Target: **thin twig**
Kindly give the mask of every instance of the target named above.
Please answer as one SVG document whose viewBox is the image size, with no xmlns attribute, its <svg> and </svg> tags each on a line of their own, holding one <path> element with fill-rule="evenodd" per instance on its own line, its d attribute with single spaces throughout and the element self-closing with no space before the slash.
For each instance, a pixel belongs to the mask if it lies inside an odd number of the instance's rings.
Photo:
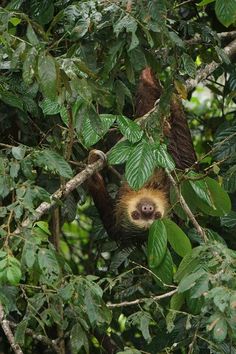
<svg viewBox="0 0 236 354">
<path fill-rule="evenodd" d="M 14 334 L 13 334 L 8 320 L 4 319 L 5 317 L 5 315 L 3 307 L 1 303 L 0 304 L 0 320 L 1 326 L 6 336 L 11 347 L 15 354 L 23 354 L 23 351 L 22 351 L 20 346 L 15 342 Z"/>
<path fill-rule="evenodd" d="M 114 304 L 109 303 L 108 302 L 107 307 L 112 308 L 120 307 L 131 306 L 146 302 L 146 301 L 151 299 L 151 300 L 155 301 L 160 300 L 164 298 L 170 297 L 171 296 L 177 292 L 177 289 L 171 291 L 170 292 L 155 296 L 148 298 L 142 298 L 131 301 L 126 301 L 119 303 L 112 303 Z"/>
<path fill-rule="evenodd" d="M 171 183 L 172 184 L 179 199 L 180 203 L 182 207 L 193 224 L 201 238 L 205 242 L 207 241 L 207 237 L 204 230 L 199 224 L 188 206 L 179 189 L 176 182 L 169 171 L 166 171 L 167 174 Z"/>
</svg>

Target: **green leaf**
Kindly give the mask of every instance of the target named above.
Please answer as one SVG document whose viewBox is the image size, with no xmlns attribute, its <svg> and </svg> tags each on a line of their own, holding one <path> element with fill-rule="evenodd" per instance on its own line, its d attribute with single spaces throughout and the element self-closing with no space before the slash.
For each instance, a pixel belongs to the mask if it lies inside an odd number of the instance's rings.
<svg viewBox="0 0 236 354">
<path fill-rule="evenodd" d="M 180 282 L 187 274 L 192 273 L 201 268 L 201 264 L 199 262 L 199 255 L 201 251 L 201 247 L 197 247 L 193 249 L 192 248 L 192 252 L 187 254 L 186 255 L 182 260 L 175 275 L 175 280 L 176 282 Z"/>
<path fill-rule="evenodd" d="M 12 25 L 13 23 L 13 27 L 14 25 L 15 27 L 19 24 L 21 23 L 21 19 L 16 17 L 11 17 L 9 21 Z"/>
<path fill-rule="evenodd" d="M 95 131 L 91 123 L 91 120 L 87 118 L 84 123 L 82 133 L 84 144 L 87 148 L 97 143 L 108 131 L 114 122 L 116 118 L 116 116 L 109 114 L 100 114 L 99 117 L 100 117 L 101 125 L 101 130 L 99 134 L 98 134 L 96 129 Z"/>
<path fill-rule="evenodd" d="M 234 193 L 236 190 L 236 165 L 232 165 L 234 166 L 230 167 L 226 173 L 223 178 L 223 186 L 226 191 L 230 193 Z"/>
<path fill-rule="evenodd" d="M 194 78 L 196 75 L 196 67 L 194 62 L 192 58 L 188 54 L 184 53 L 183 54 L 181 57 L 183 62 L 184 68 L 186 72 L 190 77 Z"/>
<path fill-rule="evenodd" d="M 222 216 L 226 215 L 230 212 L 231 208 L 231 203 L 230 199 L 228 195 L 218 183 L 213 179 L 209 177 L 206 177 L 205 180 L 210 196 L 212 202 L 211 206 L 208 205 L 198 198 L 197 202 L 197 206 L 205 213 L 209 215 L 216 216 Z"/>
<path fill-rule="evenodd" d="M 70 341 L 71 346 L 72 354 L 78 354 L 78 353 L 83 346 L 87 354 L 89 353 L 89 344 L 88 339 L 85 332 L 82 327 L 79 323 L 76 323 L 72 328 L 71 330 Z"/>
<path fill-rule="evenodd" d="M 17 162 L 14 162 L 10 163 L 10 175 L 13 179 L 17 177 L 18 175 L 18 173 L 20 169 L 20 164 Z"/>
<path fill-rule="evenodd" d="M 227 335 L 227 329 L 228 327 L 226 319 L 222 318 L 220 318 L 216 323 L 213 330 L 213 335 L 214 339 L 218 342 L 223 342 L 225 339 Z"/>
<path fill-rule="evenodd" d="M 167 238 L 170 244 L 173 249 L 179 256 L 184 257 L 187 253 L 191 252 L 192 247 L 190 242 L 188 238 L 184 232 L 180 229 L 178 225 L 175 224 L 172 220 L 168 219 L 164 219 L 163 222 L 165 226 L 167 234 Z"/>
<path fill-rule="evenodd" d="M 8 259 L 8 266 L 6 269 L 6 277 L 10 285 L 17 285 L 20 281 L 22 275 L 20 267 L 20 262 L 15 258 L 11 256 L 9 256 Z"/>
<path fill-rule="evenodd" d="M 33 46 L 26 54 L 26 57 L 23 64 L 22 76 L 25 83 L 28 85 L 32 84 L 34 75 L 35 75 L 36 61 L 38 53 L 37 52 Z"/>
<path fill-rule="evenodd" d="M 8 105 L 12 107 L 18 108 L 18 109 L 22 111 L 24 110 L 22 98 L 16 95 L 17 94 L 12 94 L 11 92 L 1 91 L 1 87 L 0 89 L 0 100 L 1 100 Z"/>
<path fill-rule="evenodd" d="M 22 263 L 25 264 L 28 269 L 31 269 L 33 266 L 36 259 L 36 253 L 38 249 L 38 247 L 35 242 L 33 244 L 26 241 L 22 252 Z"/>
<path fill-rule="evenodd" d="M 196 315 L 200 314 L 204 305 L 204 298 L 201 296 L 197 298 L 193 298 L 192 296 L 194 295 L 194 287 L 192 288 L 186 292 L 185 291 L 186 302 L 188 310 L 191 314 Z"/>
<path fill-rule="evenodd" d="M 179 285 L 178 288 L 178 292 L 181 293 L 182 293 L 188 290 L 196 285 L 196 282 L 201 276 L 206 274 L 207 273 L 203 270 L 201 269 L 193 273 L 186 276 L 181 280 Z"/>
<path fill-rule="evenodd" d="M 22 57 L 25 51 L 26 47 L 26 43 L 24 42 L 20 42 L 17 46 L 12 55 L 11 64 L 11 66 L 14 70 L 19 65 L 22 59 Z"/>
<path fill-rule="evenodd" d="M 71 299 L 74 293 L 74 286 L 72 284 L 68 284 L 64 286 L 59 289 L 58 292 L 59 296 L 65 301 L 67 302 L 67 301 Z"/>
<path fill-rule="evenodd" d="M 73 174 L 72 170 L 69 164 L 65 161 L 63 157 L 54 151 L 46 149 L 45 150 L 34 152 L 34 160 L 35 164 L 46 169 L 47 170 L 57 173 L 63 177 L 67 178 L 71 178 Z"/>
<path fill-rule="evenodd" d="M 147 251 L 148 259 L 148 263 L 150 268 L 157 268 L 161 263 L 166 253 L 167 249 L 167 235 L 165 225 L 162 220 L 157 220 L 152 223 L 152 224 L 149 231 L 148 242 Z"/>
<path fill-rule="evenodd" d="M 117 116 L 117 121 L 119 128 L 121 132 L 130 142 L 134 143 L 140 141 L 143 135 L 143 132 L 139 125 L 133 121 L 129 119 L 124 116 Z"/>
<path fill-rule="evenodd" d="M 201 2 L 196 5 L 198 6 L 204 6 L 215 1 L 216 0 L 202 0 Z"/>
<path fill-rule="evenodd" d="M 170 31 L 169 30 L 169 35 L 170 39 L 174 45 L 175 44 L 178 47 L 183 48 L 185 47 L 185 43 L 182 40 L 177 34 L 176 32 Z"/>
<path fill-rule="evenodd" d="M 17 160 L 22 160 L 24 158 L 26 151 L 26 147 L 22 145 L 18 145 L 20 146 L 14 147 L 12 149 L 12 153 L 13 157 Z"/>
<path fill-rule="evenodd" d="M 120 80 L 116 80 L 114 84 L 114 89 L 116 96 L 116 101 L 119 113 L 120 112 L 122 112 L 125 104 L 125 97 L 127 96 L 132 103 L 132 95 L 128 87 Z"/>
<path fill-rule="evenodd" d="M 87 108 L 88 111 L 87 116 L 90 122 L 91 126 L 94 131 L 95 132 L 100 135 L 103 133 L 103 129 L 101 121 L 100 116 L 97 112 L 94 106 L 95 105 L 89 104 Z"/>
<path fill-rule="evenodd" d="M 17 325 L 14 337 L 15 337 L 15 341 L 20 345 L 24 345 L 25 339 L 25 335 L 28 324 L 28 320 L 22 320 L 21 322 L 17 323 Z"/>
<path fill-rule="evenodd" d="M 212 202 L 211 197 L 209 192 L 208 187 L 206 183 L 206 178 L 199 180 L 192 181 L 194 180 L 189 180 L 189 182 L 192 188 L 196 194 L 199 199 L 200 199 L 211 207 L 212 207 Z M 193 175 L 191 172 L 191 176 L 196 177 L 197 177 L 197 174 L 194 173 Z"/>
<path fill-rule="evenodd" d="M 49 23 L 53 17 L 54 11 L 54 2 L 51 0 L 34 0 L 29 2 L 29 12 L 39 23 L 43 25 Z"/>
<path fill-rule="evenodd" d="M 27 29 L 26 34 L 27 38 L 32 45 L 35 46 L 39 44 L 39 41 L 30 23 L 29 23 L 27 27 Z"/>
<path fill-rule="evenodd" d="M 39 81 L 42 92 L 44 96 L 52 100 L 55 100 L 57 93 L 57 82 L 58 78 L 57 75 L 56 64 L 54 58 L 50 55 L 45 53 L 41 53 L 39 56 L 38 61 L 38 69 Z"/>
<path fill-rule="evenodd" d="M 198 298 L 205 294 L 209 289 L 209 277 L 208 273 L 206 273 L 199 277 L 199 278 L 195 285 L 192 289 L 192 293 L 191 298 L 193 299 Z"/>
<path fill-rule="evenodd" d="M 72 31 L 71 36 L 72 39 L 75 40 L 82 38 L 88 32 L 90 24 L 90 22 L 89 18 L 82 18 L 80 19 L 79 19 Z"/>
<path fill-rule="evenodd" d="M 110 164 L 121 164 L 125 162 L 126 162 L 132 152 L 133 146 L 128 140 L 123 141 L 119 142 L 109 151 L 108 156 L 109 165 Z"/>
<path fill-rule="evenodd" d="M 161 286 L 163 286 L 163 282 L 165 284 L 170 284 L 172 283 L 173 273 L 173 261 L 170 253 L 168 249 L 167 250 L 162 261 L 159 265 L 160 266 L 151 269 L 153 272 L 157 277 L 154 278 L 157 283 Z"/>
<path fill-rule="evenodd" d="M 228 159 L 236 153 L 236 124 L 235 126 L 229 127 L 219 132 L 216 137 L 215 140 L 214 147 L 213 145 L 214 154 L 213 154 L 217 161 L 222 161 L 220 160 Z"/>
<path fill-rule="evenodd" d="M 125 172 L 125 176 L 127 181 L 131 188 L 136 190 L 143 186 L 143 185 L 153 173 L 155 167 L 155 163 L 153 155 L 153 151 L 150 145 L 144 140 L 134 147 L 130 155 L 126 164 Z"/>
<path fill-rule="evenodd" d="M 185 301 L 185 297 L 184 294 L 180 293 L 176 293 L 171 297 L 170 304 L 170 309 L 175 310 L 180 310 Z"/>
<path fill-rule="evenodd" d="M 38 260 L 39 268 L 41 269 L 42 273 L 41 282 L 43 283 L 52 284 L 57 281 L 60 273 L 60 268 L 54 252 L 51 250 L 45 248 L 41 248 L 38 253 Z"/>
<path fill-rule="evenodd" d="M 216 0 L 215 5 L 215 9 L 216 15 L 218 19 L 225 27 L 229 27 L 230 25 L 235 23 L 236 19 L 236 0 L 230 0 L 224 1 L 220 0 Z"/>
<path fill-rule="evenodd" d="M 165 144 L 161 144 L 154 148 L 154 151 L 155 155 L 156 165 L 167 169 L 170 171 L 171 171 L 175 168 L 175 164 L 171 156 L 168 152 L 167 150 L 167 146 Z"/>
<path fill-rule="evenodd" d="M 151 336 L 149 330 L 149 326 L 152 319 L 149 313 L 142 311 L 142 315 L 140 319 L 140 323 L 139 327 L 142 334 L 142 335 L 147 342 L 150 342 L 151 340 Z"/>
<path fill-rule="evenodd" d="M 221 225 L 226 227 L 229 228 L 234 228 L 236 225 L 236 212 L 234 211 L 229 212 L 226 216 L 221 217 Z"/>
<path fill-rule="evenodd" d="M 40 106 L 45 116 L 46 115 L 54 115 L 59 113 L 61 108 L 61 106 L 55 101 L 48 99 L 50 98 L 45 98 L 43 101 L 39 102 L 39 106 Z"/>
</svg>

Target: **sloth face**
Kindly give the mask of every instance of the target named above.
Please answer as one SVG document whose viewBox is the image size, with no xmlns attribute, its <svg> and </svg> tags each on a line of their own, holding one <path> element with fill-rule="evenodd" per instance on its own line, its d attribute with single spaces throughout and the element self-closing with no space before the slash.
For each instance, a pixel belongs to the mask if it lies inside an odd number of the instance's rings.
<svg viewBox="0 0 236 354">
<path fill-rule="evenodd" d="M 117 213 L 117 222 L 122 225 L 123 224 L 125 228 L 134 227 L 145 230 L 147 230 L 156 219 L 163 218 L 167 213 L 169 204 L 167 196 L 165 192 L 161 190 L 146 188 L 142 188 L 140 191 L 127 190 L 127 193 L 124 193 L 120 200 L 118 204 Z M 125 222 L 128 218 L 129 223 Z"/>
<path fill-rule="evenodd" d="M 142 198 L 137 204 L 135 210 L 132 211 L 130 217 L 134 220 L 140 220 L 153 221 L 162 217 L 162 215 L 160 211 L 158 211 L 158 208 L 154 200 L 147 198 Z"/>
</svg>

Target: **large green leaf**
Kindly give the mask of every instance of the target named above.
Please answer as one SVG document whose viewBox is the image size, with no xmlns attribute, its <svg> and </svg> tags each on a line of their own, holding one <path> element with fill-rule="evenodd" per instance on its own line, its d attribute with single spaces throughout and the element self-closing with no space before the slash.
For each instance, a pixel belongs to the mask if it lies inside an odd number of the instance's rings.
<svg viewBox="0 0 236 354">
<path fill-rule="evenodd" d="M 44 283 L 48 284 L 53 283 L 57 281 L 60 273 L 60 267 L 56 258 L 55 254 L 52 250 L 44 248 L 41 248 L 38 253 L 38 261 L 39 267 L 42 271 L 41 282 Z"/>
<path fill-rule="evenodd" d="M 61 106 L 55 101 L 48 99 L 50 98 L 45 98 L 44 100 L 39 102 L 39 106 L 40 106 L 42 110 L 45 115 L 54 115 L 59 113 L 61 108 Z"/>
<path fill-rule="evenodd" d="M 189 240 L 185 233 L 181 230 L 179 226 L 169 219 L 165 219 L 163 220 L 166 230 L 167 234 L 167 238 L 171 246 L 176 253 L 182 257 L 183 257 L 188 253 L 190 252 L 192 248 Z"/>
<path fill-rule="evenodd" d="M 126 162 L 125 175 L 126 179 L 130 186 L 132 188 L 136 190 L 143 186 L 143 185 L 147 180 L 153 173 L 155 166 L 155 162 L 152 149 L 150 145 L 144 140 L 137 145 L 133 149 L 133 150 L 129 156 L 127 163 Z"/>
<path fill-rule="evenodd" d="M 54 58 L 50 55 L 45 53 L 41 53 L 39 56 L 38 61 L 38 71 L 39 81 L 42 92 L 44 96 L 50 99 L 55 100 L 57 93 L 57 81 L 58 81 L 56 65 Z"/>
<path fill-rule="evenodd" d="M 167 249 L 167 235 L 165 225 L 162 220 L 158 220 L 154 221 L 150 228 L 149 232 L 148 241 L 147 251 L 148 257 L 148 263 L 150 268 L 157 268 L 161 263 L 166 253 Z"/>
<path fill-rule="evenodd" d="M 154 147 L 155 157 L 156 162 L 157 166 L 159 166 L 167 169 L 171 171 L 175 168 L 175 164 L 171 156 L 168 152 L 167 150 L 167 146 L 165 144 L 161 144 Z"/>
<path fill-rule="evenodd" d="M 167 249 L 163 259 L 161 263 L 156 267 L 151 269 L 153 272 L 157 277 L 158 278 L 155 277 L 156 282 L 161 286 L 164 284 L 170 284 L 172 283 L 173 275 L 173 261 L 170 253 L 168 249 Z"/>
<path fill-rule="evenodd" d="M 209 215 L 216 216 L 223 216 L 227 214 L 228 214 L 231 209 L 231 203 L 230 199 L 228 195 L 220 185 L 213 179 L 209 177 L 206 177 L 205 179 L 208 190 L 211 200 L 211 207 L 202 200 L 198 198 L 196 202 L 199 209 L 203 211 L 205 213 Z"/>
<path fill-rule="evenodd" d="M 220 0 L 216 0 L 215 5 L 215 10 L 217 17 L 222 24 L 226 27 L 229 27 L 230 25 L 235 23 L 236 19 L 236 0 L 230 0 L 224 1 Z"/>
<path fill-rule="evenodd" d="M 182 260 L 175 275 L 175 281 L 180 282 L 187 274 L 197 271 L 200 267 L 201 269 L 201 265 L 199 262 L 199 258 L 198 258 L 201 251 L 201 247 L 197 247 L 193 249 L 192 248 L 192 252 L 187 254 L 186 255 Z"/>
<path fill-rule="evenodd" d="M 226 215 L 221 218 L 221 225 L 226 226 L 224 227 L 232 228 L 236 227 L 236 211 L 232 211 L 230 212 Z"/>
<path fill-rule="evenodd" d="M 207 204 L 207 205 L 212 206 L 212 202 L 211 197 L 209 193 L 208 187 L 206 183 L 206 179 L 204 178 L 205 179 L 193 180 L 189 180 L 189 182 L 192 188 L 196 194 L 198 198 Z M 197 174 L 193 173 L 195 174 L 191 174 L 191 177 L 197 177 Z"/>
<path fill-rule="evenodd" d="M 69 164 L 65 161 L 63 157 L 54 151 L 47 149 L 44 150 L 35 152 L 34 153 L 34 160 L 35 164 L 46 169 L 47 170 L 57 173 L 63 177 L 67 178 L 71 178 L 73 174 L 72 170 Z"/>
<path fill-rule="evenodd" d="M 120 130 L 123 135 L 131 142 L 134 143 L 140 141 L 143 135 L 143 132 L 139 125 L 133 121 L 123 116 L 118 116 L 117 118 L 117 122 Z"/>
<path fill-rule="evenodd" d="M 113 148 L 112 148 L 108 154 L 108 160 L 110 164 L 120 164 L 126 162 L 129 157 L 133 149 L 133 145 L 127 140 L 117 143 Z"/>
<path fill-rule="evenodd" d="M 101 129 L 99 133 L 94 128 L 91 123 L 91 120 L 87 117 L 84 123 L 82 130 L 83 141 L 85 146 L 89 147 L 97 143 L 108 131 L 114 122 L 116 118 L 116 116 L 109 114 L 100 114 L 99 116 L 101 124 Z"/>
<path fill-rule="evenodd" d="M 178 292 L 181 293 L 182 293 L 190 289 L 195 286 L 200 277 L 201 277 L 207 273 L 202 269 L 199 269 L 199 270 L 186 276 L 181 280 L 179 285 L 178 288 Z"/>
<path fill-rule="evenodd" d="M 220 319 L 220 313 L 219 316 L 218 320 L 214 321 L 216 322 L 213 331 L 213 335 L 214 339 L 218 342 L 223 342 L 225 339 L 227 335 L 227 332 L 228 326 L 226 318 L 222 317 Z"/>
<path fill-rule="evenodd" d="M 23 111 L 23 102 L 22 98 L 18 95 L 11 92 L 7 92 L 6 90 L 2 90 L 0 87 L 0 100 L 1 100 L 8 105 L 12 107 L 18 108 L 19 109 Z"/>
<path fill-rule="evenodd" d="M 77 354 L 80 350 L 83 346 L 86 354 L 90 353 L 89 352 L 89 344 L 87 336 L 84 330 L 80 324 L 80 323 L 77 322 L 71 329 L 70 342 L 72 353 L 73 354 Z"/>
<path fill-rule="evenodd" d="M 223 178 L 223 186 L 226 191 L 230 193 L 234 193 L 236 190 L 236 164 L 235 164 L 229 168 Z"/>
<path fill-rule="evenodd" d="M 29 3 L 29 10 L 33 17 L 37 19 L 37 21 L 43 25 L 49 23 L 53 17 L 54 9 L 54 4 L 53 0 L 31 0 Z"/>
<path fill-rule="evenodd" d="M 28 40 L 29 40 L 29 41 L 33 46 L 37 46 L 39 43 L 39 41 L 35 32 L 31 24 L 29 23 L 27 27 L 26 35 Z"/>
<path fill-rule="evenodd" d="M 229 127 L 223 130 L 218 133 L 215 139 L 214 146 L 214 151 L 213 153 L 216 159 L 219 161 L 226 159 L 228 159 L 233 156 L 234 153 L 236 153 L 236 124 L 235 126 Z"/>
</svg>

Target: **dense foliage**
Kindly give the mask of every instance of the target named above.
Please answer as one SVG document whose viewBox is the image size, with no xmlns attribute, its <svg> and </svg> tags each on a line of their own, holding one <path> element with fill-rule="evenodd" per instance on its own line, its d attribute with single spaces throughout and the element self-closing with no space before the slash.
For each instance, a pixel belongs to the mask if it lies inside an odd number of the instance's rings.
<svg viewBox="0 0 236 354">
<path fill-rule="evenodd" d="M 3 0 L 0 9 L 0 219 L 0 321 L 3 327 L 2 316 L 6 316 L 8 328 L 14 333 L 13 343 L 1 332 L 0 349 L 8 354 L 17 342 L 24 353 L 161 353 L 236 353 L 236 312 L 236 245 L 235 241 L 236 215 L 236 68 L 233 55 L 229 57 L 223 48 L 230 43 L 232 51 L 236 53 L 234 25 L 236 21 L 236 0 L 204 0 L 197 4 L 193 1 L 147 0 L 56 0 Z M 139 189 L 152 174 L 155 167 L 163 167 L 172 175 L 178 186 L 172 189 L 170 218 L 157 221 L 151 226 L 147 244 L 124 248 L 108 238 L 84 184 L 80 185 L 64 199 L 56 198 L 56 208 L 39 215 L 38 207 L 55 201 L 52 194 L 85 167 L 88 151 L 95 146 L 108 154 L 110 165 L 122 165 L 125 178 L 134 189 Z M 168 116 L 172 94 L 177 92 L 183 99 L 201 172 L 187 171 L 181 173 L 176 169 L 172 158 L 167 151 L 168 141 L 163 138 L 162 125 L 164 117 Z M 147 66 L 151 66 L 163 84 L 163 93 L 156 109 L 139 124 L 131 119 L 133 115 L 135 90 L 140 72 Z M 114 197 L 120 182 L 111 167 L 104 172 L 109 185 L 109 191 Z M 193 224 L 180 201 L 179 191 L 197 220 L 197 226 Z M 213 75 L 204 75 L 204 67 L 214 64 Z M 113 147 L 113 133 L 125 138 Z M 193 89 L 202 78 L 204 83 Z"/>
</svg>

